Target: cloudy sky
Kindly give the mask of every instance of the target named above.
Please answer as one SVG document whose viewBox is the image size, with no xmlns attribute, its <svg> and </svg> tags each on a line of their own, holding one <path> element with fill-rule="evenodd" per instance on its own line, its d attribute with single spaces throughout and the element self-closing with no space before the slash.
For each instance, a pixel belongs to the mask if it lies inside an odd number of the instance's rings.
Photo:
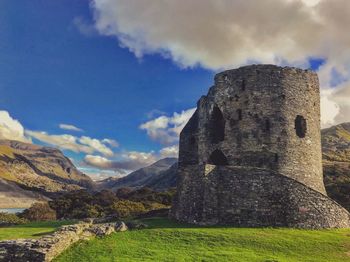
<svg viewBox="0 0 350 262">
<path fill-rule="evenodd" d="M 0 7 L 0 138 L 13 139 L 44 145 L 59 147 L 83 171 L 97 178 L 112 175 L 122 175 L 167 156 L 176 156 L 179 132 L 193 112 L 197 101 L 212 84 L 214 74 L 221 70 L 253 63 L 270 63 L 311 68 L 319 73 L 321 87 L 322 123 L 324 127 L 350 120 L 350 35 L 347 30 L 350 25 L 350 0 L 178 0 L 174 1 L 154 0 L 71 0 L 52 1 L 40 0 L 25 1 L 2 0 Z"/>
</svg>

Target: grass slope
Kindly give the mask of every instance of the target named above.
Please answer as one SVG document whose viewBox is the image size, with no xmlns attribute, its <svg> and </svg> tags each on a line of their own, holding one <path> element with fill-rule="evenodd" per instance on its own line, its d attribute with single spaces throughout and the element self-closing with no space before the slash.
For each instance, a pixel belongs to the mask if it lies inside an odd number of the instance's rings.
<svg viewBox="0 0 350 262">
<path fill-rule="evenodd" d="M 71 221 L 49 221 L 45 222 L 34 222 L 26 224 L 7 227 L 0 228 L 0 240 L 4 240 L 24 238 L 39 238 L 40 236 L 54 232 L 57 228 L 63 225 L 73 224 L 73 222 Z"/>
<path fill-rule="evenodd" d="M 90 241 L 78 242 L 53 261 L 57 262 L 82 261 L 86 262 L 139 261 L 247 261 L 281 262 L 294 261 L 309 261 L 326 262 L 350 261 L 350 229 L 334 230 L 320 230 L 274 229 L 270 228 L 258 229 L 219 227 L 195 227 L 179 224 L 159 218 L 144 220 L 150 227 L 146 229 L 113 234 L 104 238 L 97 238 Z"/>
</svg>

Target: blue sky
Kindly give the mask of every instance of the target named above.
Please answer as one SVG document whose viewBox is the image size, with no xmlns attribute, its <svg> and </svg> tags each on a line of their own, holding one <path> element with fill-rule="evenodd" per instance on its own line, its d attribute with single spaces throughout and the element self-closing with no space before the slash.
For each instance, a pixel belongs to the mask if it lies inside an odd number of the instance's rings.
<svg viewBox="0 0 350 262">
<path fill-rule="evenodd" d="M 59 134 L 68 133 L 59 128 L 60 123 L 72 124 L 84 130 L 83 134 L 99 139 L 110 138 L 119 141 L 120 147 L 115 151 L 124 150 L 144 151 L 159 150 L 162 145 L 148 138 L 144 130 L 139 129 L 139 125 L 148 120 L 159 111 L 169 115 L 195 106 L 196 102 L 212 83 L 213 72 L 201 68 L 181 69 L 170 60 L 158 55 L 148 55 L 138 60 L 128 49 L 119 47 L 118 42 L 112 37 L 97 35 L 83 35 L 73 22 L 78 18 L 92 24 L 92 15 L 87 1 L 77 0 L 65 0 L 63 1 L 0 1 L 0 59 L 0 101 L 2 110 L 8 111 L 14 119 L 18 119 L 28 130 L 45 131 L 51 134 Z M 64 153 L 79 160 L 83 155 L 67 151 Z M 33 141 L 40 144 L 38 140 Z"/>
<path fill-rule="evenodd" d="M 214 73 L 223 68 L 239 66 L 250 61 L 273 62 L 308 67 L 319 70 L 321 75 L 326 75 L 330 70 L 332 75 L 329 86 L 325 85 L 330 106 L 338 106 L 337 115 L 333 112 L 329 113 L 333 124 L 341 108 L 330 88 L 342 88 L 349 78 L 347 73 L 337 68 L 334 56 L 321 52 L 311 52 L 305 47 L 286 53 L 278 52 L 248 50 L 228 42 L 228 48 L 232 44 L 232 53 L 221 53 L 221 46 L 216 46 L 222 39 L 203 24 L 203 31 L 195 29 L 195 33 L 186 39 L 186 30 L 191 30 L 190 22 L 196 24 L 195 15 L 191 14 L 177 19 L 175 24 L 180 24 L 187 19 L 192 20 L 179 29 L 175 27 L 170 18 L 159 15 L 159 23 L 143 13 L 144 7 L 136 1 L 131 4 L 124 0 L 110 1 L 65 0 L 55 1 L 38 0 L 28 1 L 5 0 L 0 2 L 0 110 L 8 112 L 12 121 L 18 121 L 25 131 L 24 135 L 35 143 L 61 147 L 68 156 L 74 159 L 77 164 L 84 167 L 83 161 L 86 155 L 97 157 L 90 164 L 101 169 L 87 172 L 98 172 L 102 170 L 119 170 L 120 166 L 111 161 L 122 161 L 127 162 L 135 158 L 127 154 L 134 152 L 148 153 L 153 157 L 143 156 L 148 159 L 134 166 L 130 164 L 129 168 L 147 164 L 161 156 L 160 149 L 177 145 L 176 139 L 166 142 L 162 141 L 159 131 L 172 132 L 171 136 L 176 135 L 178 130 L 191 113 L 183 110 L 193 109 L 201 95 L 206 94 L 213 81 Z M 56 141 L 62 138 L 50 136 L 71 135 L 67 139 L 77 139 L 79 145 L 91 146 L 89 142 L 82 142 L 81 137 L 95 139 L 113 151 L 113 155 L 89 148 L 71 150 Z M 149 4 L 149 11 L 166 13 L 169 7 Z M 83 132 L 61 129 L 59 124 L 69 124 L 81 128 Z M 141 130 L 140 125 L 157 119 L 161 127 L 154 127 L 155 121 L 151 125 Z M 102 140 L 107 138 L 119 142 L 119 147 L 113 147 Z M 214 17 L 206 19 L 215 23 L 215 7 L 208 5 Z M 205 0 L 203 9 L 198 12 L 205 16 Z M 45 139 L 38 135 L 39 132 L 45 132 Z M 341 68 L 347 68 L 347 62 L 343 62 Z M 296 8 L 284 4 L 282 8 Z M 295 59 L 290 59 L 290 53 L 294 54 Z M 218 42 L 211 43 L 213 37 Z M 143 20 L 136 21 L 141 15 Z M 248 53 L 242 58 L 244 52 Z"/>
</svg>

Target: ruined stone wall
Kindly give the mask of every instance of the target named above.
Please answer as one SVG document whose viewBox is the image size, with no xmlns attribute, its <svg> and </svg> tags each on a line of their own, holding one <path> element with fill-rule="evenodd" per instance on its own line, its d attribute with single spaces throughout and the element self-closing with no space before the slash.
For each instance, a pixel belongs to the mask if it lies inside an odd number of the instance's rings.
<svg viewBox="0 0 350 262">
<path fill-rule="evenodd" d="M 91 237 L 108 235 L 114 232 L 127 230 L 127 226 L 123 222 L 115 223 L 93 224 L 93 219 L 88 223 L 81 223 L 73 225 L 64 226 L 52 234 L 47 235 L 37 239 L 22 239 L 2 241 L 0 243 L 0 262 L 46 262 L 50 261 L 74 243 L 80 240 L 85 240 Z"/>
<path fill-rule="evenodd" d="M 264 169 L 247 167 L 220 166 L 206 165 L 204 169 L 204 175 L 201 185 L 201 191 L 190 191 L 189 187 L 196 188 L 196 185 L 190 184 L 185 188 L 179 188 L 180 192 L 172 210 L 172 216 L 178 220 L 195 224 L 209 225 L 211 224 L 232 225 L 246 227 L 257 227 L 274 226 L 318 229 L 323 228 L 337 228 L 350 227 L 350 217 L 348 212 L 338 204 L 326 196 L 294 180 L 275 172 Z M 182 170 L 181 176 L 186 180 L 198 172 L 199 166 L 189 166 Z"/>
<path fill-rule="evenodd" d="M 220 151 L 227 159 L 227 164 L 231 165 L 259 167 L 272 169 L 297 180 L 320 192 L 325 193 L 323 181 L 321 158 L 319 89 L 317 75 L 310 71 L 292 68 L 285 68 L 269 65 L 256 65 L 223 72 L 216 75 L 215 84 L 209 91 L 208 95 L 200 99 L 195 117 L 191 120 L 181 136 L 180 149 L 180 164 L 203 163 L 216 164 L 210 159 L 212 153 L 216 150 Z"/>
</svg>

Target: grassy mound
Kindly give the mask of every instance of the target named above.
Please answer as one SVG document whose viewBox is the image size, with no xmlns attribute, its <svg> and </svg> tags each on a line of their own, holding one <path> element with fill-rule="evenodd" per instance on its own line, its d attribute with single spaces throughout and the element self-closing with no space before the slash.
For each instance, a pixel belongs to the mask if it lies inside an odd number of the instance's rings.
<svg viewBox="0 0 350 262">
<path fill-rule="evenodd" d="M 43 222 L 33 222 L 25 224 L 13 226 L 5 227 L 0 227 L 0 240 L 6 240 L 24 238 L 38 238 L 43 235 L 48 234 L 55 231 L 57 228 L 63 225 L 73 224 L 73 222 L 71 221 L 47 221 Z"/>
<path fill-rule="evenodd" d="M 350 229 L 334 230 L 318 230 L 274 229 L 270 228 L 258 229 L 223 227 L 196 227 L 179 224 L 160 218 L 154 218 L 142 221 L 151 227 L 145 229 L 113 234 L 101 239 L 97 238 L 90 241 L 78 242 L 56 259 L 55 262 L 82 261 L 187 261 L 259 261 L 270 262 L 277 261 L 281 262 L 288 261 L 333 261 L 350 261 Z"/>
</svg>

